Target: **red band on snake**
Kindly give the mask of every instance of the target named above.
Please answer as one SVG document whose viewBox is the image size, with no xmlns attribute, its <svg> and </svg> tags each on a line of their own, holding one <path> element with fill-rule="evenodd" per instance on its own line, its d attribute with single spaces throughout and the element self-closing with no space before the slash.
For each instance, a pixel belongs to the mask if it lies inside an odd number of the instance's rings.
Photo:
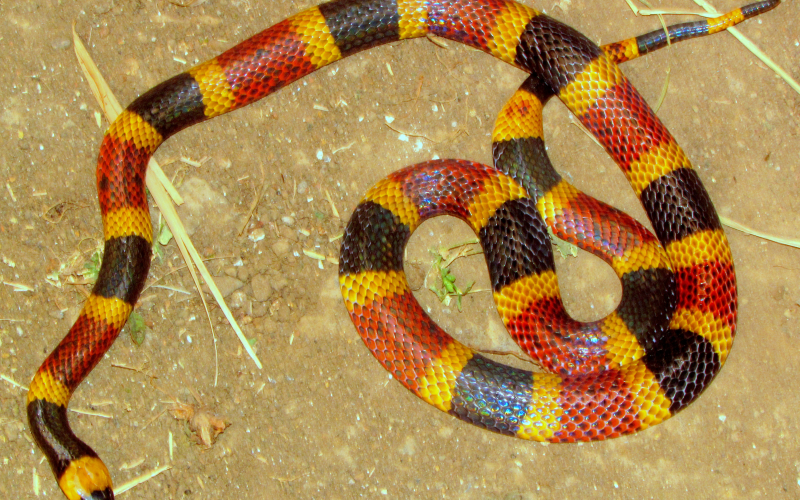
<svg viewBox="0 0 800 500">
<path fill-rule="evenodd" d="M 65 414 L 71 394 L 115 341 L 139 296 L 150 266 L 152 234 L 144 183 L 147 161 L 166 138 L 189 126 L 249 104 L 334 61 L 371 47 L 398 40 L 435 35 L 473 46 L 531 74 L 500 113 L 493 136 L 494 168 L 460 160 L 431 161 L 394 173 L 373 187 L 355 210 L 341 247 L 340 283 L 345 304 L 366 345 L 392 375 L 415 394 L 440 409 L 486 429 L 523 438 L 555 442 L 598 440 L 635 432 L 665 420 L 692 402 L 719 372 L 731 348 L 736 326 L 736 285 L 731 254 L 712 202 L 681 148 L 615 64 L 678 41 L 719 31 L 779 5 L 779 0 L 761 1 L 712 20 L 676 26 L 600 48 L 575 30 L 528 7 L 506 0 L 337 0 L 294 15 L 212 59 L 151 89 L 131 104 L 108 129 L 99 152 L 97 180 L 106 244 L 100 276 L 75 325 L 37 371 L 28 393 L 28 416 L 33 436 L 47 458 L 67 498 L 113 498 L 110 474 L 92 449 L 72 434 Z M 420 309 L 404 278 L 402 256 L 409 235 L 424 219 L 442 214 L 460 216 L 476 231 L 483 245 L 499 312 L 511 335 L 532 358 L 552 373 L 533 373 L 493 362 L 451 338 Z M 554 171 L 543 148 L 541 108 L 553 95 L 558 96 L 619 164 L 644 207 L 655 234 L 628 216 L 576 190 Z M 578 323 L 567 315 L 560 300 L 548 231 L 607 260 L 624 284 L 621 303 L 613 313 L 597 322 Z"/>
</svg>

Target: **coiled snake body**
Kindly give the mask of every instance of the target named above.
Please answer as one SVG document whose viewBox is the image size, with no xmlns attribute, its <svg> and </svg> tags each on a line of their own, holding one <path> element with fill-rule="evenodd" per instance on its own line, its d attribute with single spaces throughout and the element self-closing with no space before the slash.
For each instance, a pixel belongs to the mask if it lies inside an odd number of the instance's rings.
<svg viewBox="0 0 800 500">
<path fill-rule="evenodd" d="M 460 160 L 431 161 L 396 172 L 374 186 L 354 211 L 341 246 L 340 285 L 349 312 L 367 347 L 399 382 L 436 407 L 483 428 L 527 439 L 557 442 L 606 439 L 640 430 L 663 421 L 693 401 L 718 373 L 731 348 L 736 326 L 736 292 L 732 256 L 712 203 L 685 154 L 616 65 L 673 42 L 718 31 L 779 5 L 779 0 L 758 2 L 712 20 L 677 26 L 600 48 L 578 32 L 530 8 L 507 0 L 337 0 L 294 15 L 218 56 L 151 89 L 129 106 L 110 126 L 100 147 L 97 178 L 106 249 L 99 278 L 75 325 L 37 371 L 28 393 L 28 417 L 34 438 L 47 457 L 67 498 L 113 498 L 109 473 L 94 451 L 71 432 L 66 415 L 69 397 L 113 343 L 137 300 L 149 271 L 152 235 L 144 183 L 147 161 L 166 138 L 191 125 L 251 103 L 324 66 L 361 50 L 396 40 L 435 35 L 476 47 L 531 74 L 501 111 L 493 135 L 494 168 Z M 410 234 L 425 218 L 447 213 L 464 219 L 481 237 L 498 310 L 512 337 L 550 374 L 532 373 L 493 362 L 451 338 L 428 318 L 413 297 L 403 275 L 403 249 Z M 541 106 L 556 94 L 605 148 L 626 175 L 652 223 L 655 235 L 630 217 L 576 190 L 552 169 L 543 146 Z M 559 297 L 548 231 L 602 257 L 612 266 L 624 286 L 618 309 L 600 321 L 579 324 L 566 314 Z"/>
</svg>

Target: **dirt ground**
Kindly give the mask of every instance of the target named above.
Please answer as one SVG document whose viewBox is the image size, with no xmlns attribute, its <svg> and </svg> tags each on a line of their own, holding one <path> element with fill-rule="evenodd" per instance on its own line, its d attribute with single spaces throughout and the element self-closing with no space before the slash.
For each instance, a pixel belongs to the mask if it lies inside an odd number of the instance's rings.
<svg viewBox="0 0 800 500">
<path fill-rule="evenodd" d="M 155 156 L 192 204 L 182 211 L 213 274 L 222 277 L 234 312 L 265 366 L 257 370 L 215 305 L 210 309 L 218 340 L 218 361 L 203 306 L 173 242 L 160 250 L 138 309 L 148 329 L 140 347 L 125 332 L 76 393 L 70 407 L 105 415 L 69 414 L 74 428 L 106 461 L 117 485 L 164 464 L 172 468 L 130 491 L 125 498 L 454 498 L 477 499 L 583 498 L 800 498 L 800 391 L 796 390 L 800 335 L 800 251 L 728 230 L 738 275 L 740 311 L 737 341 L 723 372 L 699 400 L 674 419 L 633 436 L 596 444 L 547 446 L 490 434 L 434 410 L 391 380 L 362 344 L 339 298 L 336 265 L 311 260 L 302 250 L 338 256 L 338 235 L 365 189 L 391 171 L 438 155 L 490 162 L 490 134 L 496 112 L 523 79 L 522 72 L 451 42 L 444 48 L 424 39 L 393 44 L 345 60 L 246 108 L 193 128 L 165 144 Z M 75 319 L 89 286 L 69 285 L 69 274 L 80 270 L 103 240 L 93 168 L 105 123 L 77 65 L 70 40 L 73 22 L 120 101 L 126 104 L 157 83 L 313 3 L 306 0 L 211 0 L 186 9 L 163 0 L 0 2 L 0 41 L 4 51 L 0 93 L 0 350 L 0 496 L 61 498 L 49 468 L 28 434 L 23 390 L 6 380 L 25 384 Z M 800 97 L 726 33 L 673 47 L 625 65 L 624 70 L 651 104 L 657 101 L 669 70 L 669 87 L 660 115 L 694 163 L 721 215 L 757 229 L 790 238 L 800 238 Z M 560 102 L 546 107 L 545 126 L 554 165 L 580 188 L 641 218 L 643 213 L 618 168 L 570 120 Z M 536 5 L 603 44 L 657 28 L 657 19 L 634 17 L 624 1 L 552 0 Z M 558 262 L 568 309 L 581 319 L 603 317 L 619 301 L 619 285 L 607 269 L 590 255 Z M 787 0 L 776 10 L 740 28 L 796 79 L 800 79 L 800 1 Z M 467 296 L 462 314 L 420 291 L 433 316 L 470 344 L 492 345 L 501 327 L 488 292 Z M 175 402 L 198 404 L 192 394 L 232 424 L 209 450 L 195 444 L 184 423 L 163 412 Z M 431 265 L 428 248 L 468 238 L 466 226 L 453 220 L 428 222 L 415 238 L 407 260 L 419 270 Z M 489 284 L 479 255 L 455 266 L 459 280 Z M 237 232 L 263 185 L 265 192 L 242 236 Z M 737 7 L 740 0 L 716 0 L 721 11 Z M 692 8 L 690 0 L 672 0 L 661 5 Z M 60 219 L 52 217 L 54 205 L 67 209 Z M 334 216 L 326 191 L 341 215 Z"/>
</svg>

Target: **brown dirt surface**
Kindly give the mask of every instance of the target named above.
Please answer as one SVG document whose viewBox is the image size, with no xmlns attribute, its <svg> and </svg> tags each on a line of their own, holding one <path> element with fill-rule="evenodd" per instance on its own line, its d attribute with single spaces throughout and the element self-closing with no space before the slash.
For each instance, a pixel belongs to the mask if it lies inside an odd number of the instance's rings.
<svg viewBox="0 0 800 500">
<path fill-rule="evenodd" d="M 137 309 L 148 329 L 140 347 L 125 332 L 74 395 L 71 407 L 101 412 L 112 418 L 69 413 L 74 428 L 103 458 L 119 484 L 163 464 L 173 468 L 136 488 L 124 498 L 411 498 L 518 499 L 541 498 L 800 498 L 800 393 L 797 389 L 800 331 L 800 251 L 729 230 L 741 297 L 738 336 L 727 366 L 701 398 L 677 417 L 642 433 L 604 443 L 544 446 L 488 433 L 435 410 L 392 381 L 361 343 L 339 298 L 336 265 L 320 267 L 301 250 L 337 256 L 339 241 L 331 242 L 366 189 L 392 170 L 437 156 L 490 162 L 490 134 L 496 112 L 524 78 L 519 70 L 451 42 L 444 48 L 424 39 L 384 46 L 337 63 L 249 107 L 187 130 L 160 148 L 156 156 L 183 191 L 200 197 L 201 217 L 193 238 L 215 275 L 224 277 L 235 313 L 265 366 L 260 371 L 246 355 L 215 305 L 211 314 L 218 336 L 219 379 L 215 386 L 215 350 L 202 304 L 173 242 L 154 260 L 148 284 Z M 306 0 L 209 0 L 190 7 L 152 0 L 33 0 L 0 2 L 0 36 L 5 70 L 0 73 L 0 278 L 0 374 L 25 385 L 74 320 L 89 287 L 66 284 L 62 266 L 81 268 L 102 241 L 93 165 L 106 124 L 76 62 L 70 41 L 73 22 L 120 101 L 126 104 L 156 84 L 313 3 Z M 681 44 L 624 65 L 624 70 L 650 103 L 656 102 L 670 70 L 667 98 L 659 114 L 695 164 L 721 215 L 781 236 L 800 238 L 800 97 L 728 34 Z M 614 163 L 570 122 L 563 104 L 553 103 L 545 111 L 547 137 L 555 166 L 579 187 L 641 219 L 642 211 Z M 28 435 L 23 390 L 0 379 L 0 497 L 61 498 L 48 466 Z M 658 28 L 658 19 L 633 16 L 624 1 L 560 0 L 537 5 L 603 44 Z M 589 256 L 559 262 L 568 309 L 581 318 L 598 318 L 612 309 L 620 297 L 615 278 Z M 787 0 L 775 11 L 740 27 L 796 79 L 800 79 L 800 1 Z M 421 292 L 435 317 L 472 343 L 488 342 L 499 325 L 487 293 L 467 296 L 463 313 L 438 305 L 430 293 Z M 196 404 L 195 391 L 208 411 L 231 424 L 211 447 L 199 446 L 186 424 L 165 412 L 176 403 Z M 464 225 L 447 219 L 426 224 L 408 255 L 418 268 L 431 265 L 427 248 L 468 238 Z M 459 280 L 488 283 L 481 257 L 472 257 L 455 268 Z M 266 190 L 243 237 L 235 234 L 262 185 Z M 404 139 L 384 123 L 390 115 L 395 129 L 429 137 Z M 735 9 L 741 0 L 716 0 L 719 10 Z M 661 5 L 695 8 L 690 0 L 675 0 Z M 330 193 L 342 217 L 333 216 L 325 191 Z M 178 161 L 207 159 L 199 168 Z"/>
</svg>

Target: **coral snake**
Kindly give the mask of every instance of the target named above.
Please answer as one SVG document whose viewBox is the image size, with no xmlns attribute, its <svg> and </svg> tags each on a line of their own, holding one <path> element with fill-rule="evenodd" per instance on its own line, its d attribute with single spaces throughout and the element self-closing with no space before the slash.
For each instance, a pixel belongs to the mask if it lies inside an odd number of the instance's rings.
<svg viewBox="0 0 800 500">
<path fill-rule="evenodd" d="M 102 140 L 96 172 L 105 241 L 104 259 L 97 282 L 72 329 L 35 373 L 26 402 L 31 431 L 68 499 L 113 499 L 110 474 L 95 452 L 71 432 L 66 411 L 71 394 L 114 342 L 137 300 L 150 268 L 152 233 L 144 182 L 148 160 L 164 139 L 189 126 L 253 102 L 322 67 L 361 50 L 402 39 L 436 35 L 480 49 L 531 74 L 499 114 L 493 134 L 494 168 L 462 160 L 433 160 L 393 173 L 369 190 L 352 215 L 341 248 L 339 279 L 345 304 L 367 347 L 395 378 L 425 401 L 479 427 L 527 439 L 555 442 L 598 440 L 635 432 L 665 420 L 692 402 L 718 373 L 732 347 L 737 315 L 735 276 L 729 246 L 708 195 L 680 147 L 615 64 L 682 40 L 717 32 L 779 5 L 779 0 L 757 2 L 710 20 L 678 25 L 600 48 L 575 30 L 528 7 L 509 0 L 338 0 L 303 11 L 256 35 L 220 55 L 162 83 L 140 96 L 113 122 Z M 424 219 L 446 213 L 465 220 L 481 238 L 497 308 L 512 337 L 548 373 L 534 373 L 498 364 L 451 338 L 426 315 L 411 294 L 403 272 L 403 251 L 410 234 Z M 578 191 L 554 172 L 544 149 L 541 109 L 556 94 L 619 164 L 644 207 L 655 235 L 630 217 Z M 560 300 L 548 231 L 608 261 L 622 282 L 622 298 L 616 310 L 598 322 L 580 323 L 568 317 Z"/>
</svg>

